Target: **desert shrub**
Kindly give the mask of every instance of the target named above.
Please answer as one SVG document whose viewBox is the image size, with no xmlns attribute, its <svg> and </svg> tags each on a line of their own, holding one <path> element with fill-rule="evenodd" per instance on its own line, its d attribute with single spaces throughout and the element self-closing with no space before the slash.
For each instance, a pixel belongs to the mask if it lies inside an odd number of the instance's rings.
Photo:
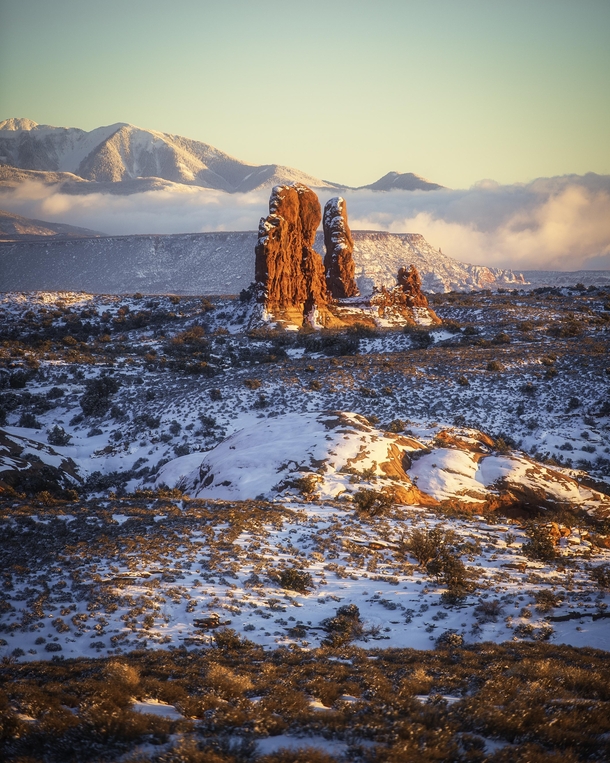
<svg viewBox="0 0 610 763">
<path fill-rule="evenodd" d="M 182 428 L 181 424 L 178 421 L 174 420 L 170 423 L 169 430 L 169 432 L 173 435 L 175 436 L 179 434 Z"/>
<path fill-rule="evenodd" d="M 534 599 L 536 602 L 536 609 L 538 612 L 545 613 L 551 612 L 553 609 L 561 604 L 562 600 L 561 596 L 549 590 L 541 590 L 534 593 Z"/>
<path fill-rule="evenodd" d="M 28 372 L 21 370 L 17 370 L 10 375 L 9 382 L 9 387 L 12 389 L 20 389 L 25 388 L 27 383 L 30 378 L 30 374 Z"/>
<path fill-rule="evenodd" d="M 458 385 L 463 386 L 469 386 L 469 384 L 470 384 L 468 380 L 465 376 L 461 375 L 456 380 Z"/>
<path fill-rule="evenodd" d="M 134 418 L 134 424 L 142 428 L 155 429 L 159 428 L 161 421 L 160 417 L 153 416 L 152 414 L 142 414 Z"/>
<path fill-rule="evenodd" d="M 582 332 L 582 327 L 576 319 L 572 318 L 564 321 L 551 324 L 548 329 L 548 334 L 554 337 L 561 338 L 569 338 L 579 336 Z"/>
<path fill-rule="evenodd" d="M 362 488 L 353 494 L 353 501 L 359 511 L 372 516 L 379 516 L 385 512 L 393 503 L 393 497 L 390 493 L 371 489 Z"/>
<path fill-rule="evenodd" d="M 536 523 L 531 523 L 526 530 L 526 534 L 529 540 L 523 545 L 522 550 L 525 556 L 532 560 L 545 561 L 552 561 L 556 559 L 557 553 L 554 541 L 547 527 Z"/>
<path fill-rule="evenodd" d="M 503 605 L 499 600 L 495 599 L 496 600 L 483 600 L 474 608 L 474 613 L 478 621 L 482 623 L 496 622 L 503 612 Z"/>
<path fill-rule="evenodd" d="M 210 399 L 213 401 L 218 401 L 222 400 L 222 394 L 220 389 L 215 388 L 215 389 L 210 390 Z"/>
<path fill-rule="evenodd" d="M 236 699 L 242 696 L 247 691 L 253 688 L 253 683 L 249 676 L 245 675 L 240 675 L 229 668 L 220 664 L 212 663 L 209 668 L 205 678 L 206 685 L 213 689 L 215 694 L 226 700 Z"/>
<path fill-rule="evenodd" d="M 434 341 L 430 330 L 426 328 L 418 326 L 405 326 L 402 332 L 409 337 L 413 348 L 418 349 L 425 349 L 431 346 Z"/>
<path fill-rule="evenodd" d="M 406 426 L 406 422 L 401 419 L 394 419 L 385 427 L 386 431 L 393 433 L 399 433 L 403 432 Z"/>
<path fill-rule="evenodd" d="M 497 345 L 509 344 L 511 341 L 511 337 L 503 331 L 494 336 L 492 340 L 492 344 Z"/>
<path fill-rule="evenodd" d="M 241 638 L 239 634 L 232 628 L 226 627 L 216 631 L 214 638 L 215 644 L 217 648 L 230 652 L 250 648 L 253 643 L 245 639 Z"/>
<path fill-rule="evenodd" d="M 54 386 L 48 391 L 46 395 L 48 399 L 58 399 L 64 396 L 64 391 L 60 387 Z"/>
<path fill-rule="evenodd" d="M 437 649 L 448 649 L 459 648 L 463 646 L 464 640 L 463 636 L 458 633 L 453 629 L 445 631 L 435 640 L 435 645 Z"/>
<path fill-rule="evenodd" d="M 338 646 L 349 643 L 350 641 L 363 635 L 363 627 L 361 622 L 359 608 L 353 604 L 348 604 L 338 608 L 334 617 L 325 619 L 320 623 L 328 635 L 323 641 L 323 645 Z"/>
<path fill-rule="evenodd" d="M 532 331 L 535 327 L 535 325 L 532 321 L 528 320 L 517 322 L 516 326 L 519 331 L 524 332 L 528 332 Z"/>
<path fill-rule="evenodd" d="M 95 379 L 87 380 L 85 384 L 85 392 L 80 400 L 80 405 L 85 416 L 102 416 L 110 409 L 110 397 L 119 390 L 119 383 L 115 378 L 103 375 Z"/>
<path fill-rule="evenodd" d="M 31 412 L 23 412 L 20 417 L 18 422 L 18 426 L 28 428 L 42 429 L 42 425 Z"/>
<path fill-rule="evenodd" d="M 301 570 L 293 567 L 282 571 L 279 576 L 280 585 L 286 589 L 304 593 L 309 589 L 313 587 L 313 579 L 311 574 L 304 570 Z"/>
<path fill-rule="evenodd" d="M 316 489 L 319 481 L 316 475 L 312 474 L 296 478 L 290 482 L 290 486 L 299 490 L 305 497 L 309 498 L 315 495 Z"/>
<path fill-rule="evenodd" d="M 253 390 L 259 389 L 261 387 L 262 383 L 259 379 L 255 378 L 249 378 L 251 379 L 246 379 L 244 380 L 244 384 L 248 389 Z"/>
<path fill-rule="evenodd" d="M 469 573 L 464 564 L 455 551 L 447 546 L 440 550 L 436 557 L 429 562 L 426 570 L 448 589 L 443 595 L 443 599 L 450 603 L 455 603 L 465 598 L 473 589 L 473 584 Z"/>
<path fill-rule="evenodd" d="M 494 360 L 487 362 L 486 370 L 494 372 L 499 372 L 504 370 L 504 367 L 501 362 Z"/>
<path fill-rule="evenodd" d="M 357 322 L 347 328 L 347 334 L 359 338 L 375 338 L 378 334 L 378 330 L 374 327 L 361 322 Z"/>
<path fill-rule="evenodd" d="M 270 402 L 268 398 L 264 393 L 260 393 L 254 402 L 252 406 L 255 409 L 260 410 L 264 409 L 268 407 Z"/>
<path fill-rule="evenodd" d="M 57 446 L 67 446 L 70 442 L 72 440 L 72 436 L 65 431 L 62 427 L 56 424 L 48 433 L 48 437 L 47 438 L 50 445 Z"/>
<path fill-rule="evenodd" d="M 404 545 L 405 550 L 413 556 L 417 561 L 420 567 L 425 567 L 437 554 L 439 550 L 443 545 L 452 543 L 452 534 L 447 532 L 441 527 L 432 528 L 418 529 L 413 530 Z"/>
</svg>

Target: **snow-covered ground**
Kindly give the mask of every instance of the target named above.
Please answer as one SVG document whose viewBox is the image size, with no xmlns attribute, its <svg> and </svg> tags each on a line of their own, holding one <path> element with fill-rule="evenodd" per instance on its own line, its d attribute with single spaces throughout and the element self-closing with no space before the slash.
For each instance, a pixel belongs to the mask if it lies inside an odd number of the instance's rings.
<svg viewBox="0 0 610 763">
<path fill-rule="evenodd" d="M 244 332 L 248 306 L 238 301 L 54 294 L 6 295 L 2 298 L 2 408 L 5 418 L 1 477 L 40 465 L 61 469 L 81 497 L 24 499 L 5 490 L 1 499 L 4 572 L 1 655 L 27 660 L 64 656 L 116 654 L 145 645 L 198 647 L 212 642 L 215 631 L 197 624 L 213 612 L 237 633 L 268 648 L 293 643 L 311 649 L 329 635 L 323 622 L 348 603 L 358 606 L 362 627 L 356 644 L 426 648 L 447 631 L 472 642 L 533 639 L 609 649 L 608 594 L 598 586 L 589 569 L 609 563 L 602 525 L 592 530 L 595 511 L 558 520 L 557 562 L 545 563 L 524 555 L 527 525 L 499 514 L 451 515 L 446 507 L 401 501 L 371 517 L 346 497 L 360 491 L 413 486 L 437 501 L 496 491 L 498 478 L 513 473 L 513 482 L 526 484 L 530 477 L 573 508 L 609 484 L 608 292 L 561 290 L 552 293 L 438 296 L 431 307 L 447 322 L 437 329 L 385 330 L 355 334 Z M 411 532 L 440 526 L 455 533 L 454 547 L 475 585 L 462 602 L 448 603 L 445 586 L 416 561 L 406 547 Z M 311 575 L 311 586 L 300 592 L 281 587 L 281 572 L 294 567 Z M 87 413 L 83 403 L 99 379 L 114 379 L 100 409 Z M 455 446 L 475 429 L 490 435 L 489 450 Z M 322 424 L 329 411 L 346 411 L 343 424 L 329 428 Z M 398 467 L 392 444 L 412 461 L 399 459 L 404 474 L 383 470 L 384 463 Z M 50 444 L 55 425 L 65 433 L 65 444 Z M 165 484 L 191 494 L 149 492 Z"/>
</svg>

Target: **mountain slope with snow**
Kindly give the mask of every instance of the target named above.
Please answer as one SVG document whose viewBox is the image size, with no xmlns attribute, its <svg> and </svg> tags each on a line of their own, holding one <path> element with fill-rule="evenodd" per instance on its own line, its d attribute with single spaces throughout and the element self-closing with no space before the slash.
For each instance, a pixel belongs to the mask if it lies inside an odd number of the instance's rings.
<svg viewBox="0 0 610 763">
<path fill-rule="evenodd" d="M 80 129 L 40 125 L 28 119 L 7 119 L 0 123 L 0 166 L 52 174 L 38 180 L 67 183 L 66 192 L 73 191 L 71 178 L 52 177 L 58 173 L 69 173 L 89 183 L 78 188 L 76 192 L 124 192 L 126 188 L 116 188 L 130 181 L 154 178 L 169 182 L 231 192 L 247 192 L 280 184 L 299 182 L 316 188 L 345 189 L 346 185 L 328 182 L 293 168 L 275 164 L 253 165 L 235 158 L 208 144 L 181 136 L 140 128 L 123 122 L 97 128 L 89 132 Z M 376 190 L 432 190 L 442 187 L 413 174 L 391 172 L 376 182 L 362 188 Z M 9 180 L 14 183 L 25 179 L 18 173 L 12 173 Z M 141 184 L 135 184 L 128 192 L 143 191 Z M 113 184 L 109 189 L 98 184 Z"/>
<path fill-rule="evenodd" d="M 274 164 L 257 166 L 243 162 L 207 144 L 180 136 L 143 129 L 124 123 L 119 123 L 95 129 L 89 132 L 76 128 L 63 128 L 37 124 L 29 120 L 10 119 L 0 123 L 0 163 L 20 169 L 44 172 L 68 172 L 94 183 L 120 183 L 138 178 L 160 178 L 171 182 L 231 192 L 244 192 L 280 183 L 301 182 L 318 187 L 342 187 L 313 177 L 295 169 Z"/>
</svg>

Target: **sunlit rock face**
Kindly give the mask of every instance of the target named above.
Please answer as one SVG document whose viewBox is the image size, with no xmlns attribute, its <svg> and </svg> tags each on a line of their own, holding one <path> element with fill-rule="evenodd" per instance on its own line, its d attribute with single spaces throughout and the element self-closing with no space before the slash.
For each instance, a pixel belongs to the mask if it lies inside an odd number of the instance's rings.
<svg viewBox="0 0 610 763">
<path fill-rule="evenodd" d="M 273 189 L 269 204 L 269 215 L 260 221 L 258 239 L 256 247 L 255 280 L 258 291 L 258 299 L 267 313 L 277 316 L 284 316 L 295 322 L 315 322 L 318 311 L 323 311 L 329 301 L 322 258 L 313 248 L 317 228 L 321 220 L 321 208 L 316 194 L 304 185 L 297 184 L 290 186 L 277 186 Z"/>
<path fill-rule="evenodd" d="M 348 223 L 346 201 L 341 197 L 334 197 L 327 202 L 324 209 L 323 222 L 325 250 L 324 266 L 326 271 L 326 281 L 328 289 L 333 298 L 340 299 L 358 296 L 359 292 L 355 279 L 355 265 L 353 257 L 354 243 Z"/>
<path fill-rule="evenodd" d="M 397 279 L 398 285 L 406 297 L 407 303 L 410 307 L 415 307 L 428 308 L 428 299 L 422 291 L 422 281 L 416 266 L 412 265 L 408 268 L 402 267 L 399 269 Z"/>
<path fill-rule="evenodd" d="M 528 517 L 574 505 L 600 518 L 610 513 L 610 499 L 597 491 L 584 487 L 560 470 L 551 468 L 517 452 L 499 452 L 493 439 L 478 430 L 411 423 L 409 429 L 393 426 L 394 431 L 379 429 L 357 414 L 343 411 L 282 414 L 237 431 L 209 452 L 189 455 L 188 465 L 182 458 L 168 463 L 160 470 L 156 485 L 177 486 L 193 497 L 246 500 L 262 496 L 271 499 L 304 491 L 320 500 L 350 500 L 360 489 L 375 489 L 397 505 L 434 506 L 474 513 L 495 510 L 515 516 Z"/>
</svg>

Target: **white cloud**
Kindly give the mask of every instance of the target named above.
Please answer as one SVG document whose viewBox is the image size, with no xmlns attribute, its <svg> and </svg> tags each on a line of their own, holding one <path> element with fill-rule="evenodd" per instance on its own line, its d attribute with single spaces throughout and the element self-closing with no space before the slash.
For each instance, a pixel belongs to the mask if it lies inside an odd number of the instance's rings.
<svg viewBox="0 0 610 763">
<path fill-rule="evenodd" d="M 486 180 L 466 190 L 444 190 L 428 192 L 393 192 L 351 191 L 346 193 L 351 228 L 421 233 L 433 246 L 441 247 L 444 253 L 464 262 L 517 269 L 610 269 L 610 176 L 589 175 L 536 179 L 529 184 L 505 186 Z M 86 227 L 116 235 L 143 233 L 173 233 L 224 230 L 255 230 L 261 216 L 266 214 L 269 191 L 265 190 L 246 194 L 231 194 L 193 187 L 182 187 L 128 195 L 94 194 L 71 195 L 59 192 L 57 187 L 27 182 L 13 190 L 0 190 L 0 207 L 28 217 Z M 322 204 L 333 194 L 324 191 L 319 194 Z"/>
</svg>

